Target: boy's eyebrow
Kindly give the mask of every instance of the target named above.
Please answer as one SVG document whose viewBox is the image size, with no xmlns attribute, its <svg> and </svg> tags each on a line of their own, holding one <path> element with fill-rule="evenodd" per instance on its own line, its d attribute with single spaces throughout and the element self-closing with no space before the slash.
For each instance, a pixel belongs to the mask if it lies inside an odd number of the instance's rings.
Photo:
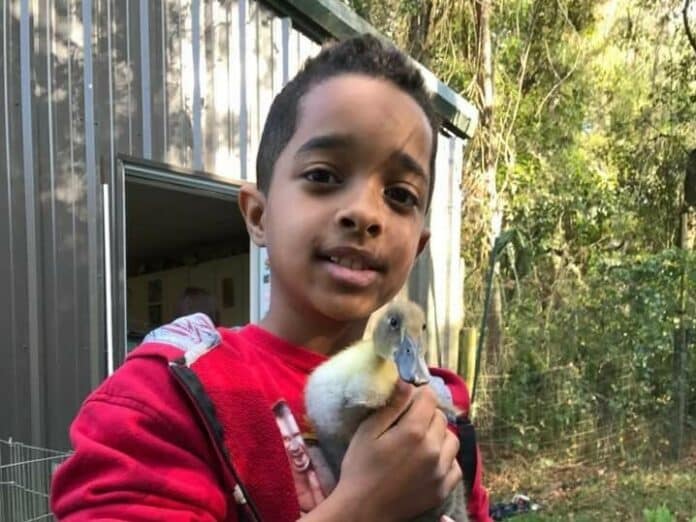
<svg viewBox="0 0 696 522">
<path fill-rule="evenodd" d="M 355 141 L 351 136 L 343 134 L 326 134 L 311 138 L 297 149 L 296 155 L 300 155 L 306 153 L 317 150 L 323 150 L 350 147 Z M 401 150 L 397 150 L 393 154 L 390 159 L 397 162 L 402 169 L 413 173 L 422 178 L 426 183 L 429 183 L 429 177 L 423 167 L 409 154 Z"/>
<path fill-rule="evenodd" d="M 401 150 L 399 150 L 394 153 L 393 157 L 400 165 L 404 170 L 411 172 L 422 178 L 425 181 L 426 185 L 429 183 L 429 177 L 426 172 L 420 164 L 409 154 Z"/>
<path fill-rule="evenodd" d="M 296 155 L 298 155 L 316 150 L 322 150 L 340 148 L 345 148 L 351 145 L 354 140 L 349 136 L 341 134 L 328 134 L 314 137 L 310 139 L 297 149 Z"/>
</svg>

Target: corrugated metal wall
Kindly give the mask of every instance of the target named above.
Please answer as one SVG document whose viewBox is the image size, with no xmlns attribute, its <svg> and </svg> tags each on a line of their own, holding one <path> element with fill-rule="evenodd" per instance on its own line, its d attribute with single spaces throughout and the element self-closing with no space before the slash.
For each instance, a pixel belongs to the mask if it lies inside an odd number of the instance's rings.
<svg viewBox="0 0 696 522">
<path fill-rule="evenodd" d="M 67 426 L 85 396 L 105 374 L 104 273 L 102 222 L 102 183 L 114 184 L 117 154 L 124 154 L 237 179 L 251 179 L 260 130 L 271 99 L 307 56 L 316 53 L 317 45 L 291 27 L 292 23 L 252 0 L 3 0 L 0 4 L 0 243 L 0 329 L 5 336 L 0 353 L 0 438 L 10 437 L 59 449 L 68 447 Z M 433 228 L 432 253 L 419 263 L 415 296 L 432 289 L 430 317 L 448 347 L 453 333 L 445 322 L 461 311 L 461 287 L 445 278 L 459 274 L 458 205 L 462 141 L 453 137 L 442 140 L 438 162 L 439 171 L 431 222 Z"/>
<path fill-rule="evenodd" d="M 81 26 L 74 22 L 76 6 L 51 6 L 23 0 L 2 3 L 0 44 L 1 48 L 0 172 L 2 249 L 0 259 L 3 296 L 0 300 L 0 330 L 5 333 L 0 370 L 0 395 L 4 398 L 0 420 L 0 436 L 12 435 L 23 440 L 46 442 L 47 426 L 57 424 L 66 425 L 60 416 L 66 412 L 55 399 L 75 399 L 91 387 L 98 359 L 91 348 L 101 340 L 98 324 L 100 305 L 96 242 L 97 193 L 95 176 L 85 177 L 85 169 L 94 163 L 94 146 L 87 143 L 85 129 L 93 120 L 86 117 L 86 108 L 91 99 L 84 95 L 87 64 L 83 58 Z"/>
</svg>

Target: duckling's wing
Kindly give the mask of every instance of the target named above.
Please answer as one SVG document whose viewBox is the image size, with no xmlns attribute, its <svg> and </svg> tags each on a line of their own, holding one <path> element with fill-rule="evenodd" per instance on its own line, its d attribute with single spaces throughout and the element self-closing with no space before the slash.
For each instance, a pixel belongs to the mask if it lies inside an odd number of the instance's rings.
<svg viewBox="0 0 696 522">
<path fill-rule="evenodd" d="M 338 480 L 340 475 L 341 464 L 347 450 L 347 444 L 329 436 L 322 436 L 318 433 L 319 446 L 325 459 L 331 470 L 335 479 Z"/>
<path fill-rule="evenodd" d="M 468 522 L 467 503 L 464 488 L 464 483 L 460 482 L 447 499 L 445 503 L 446 506 L 445 513 L 456 522 Z"/>
<path fill-rule="evenodd" d="M 460 481 L 447 498 L 443 504 L 436 508 L 430 510 L 410 520 L 410 522 L 440 522 L 442 515 L 446 515 L 456 522 L 469 522 L 466 504 L 466 499 L 463 482 Z"/>
<path fill-rule="evenodd" d="M 435 392 L 438 399 L 438 406 L 446 415 L 449 422 L 456 422 L 456 418 L 461 412 L 454 404 L 450 390 L 441 377 L 436 376 L 432 376 L 429 384 Z"/>
</svg>

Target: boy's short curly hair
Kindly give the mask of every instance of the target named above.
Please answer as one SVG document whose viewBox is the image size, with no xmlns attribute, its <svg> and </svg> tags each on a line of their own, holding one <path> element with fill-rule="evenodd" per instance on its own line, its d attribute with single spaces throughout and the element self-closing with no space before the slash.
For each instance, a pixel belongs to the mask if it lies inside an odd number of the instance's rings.
<svg viewBox="0 0 696 522">
<path fill-rule="evenodd" d="M 432 147 L 429 165 L 430 177 L 427 205 L 429 206 L 433 191 L 435 171 L 434 172 L 438 132 L 440 123 L 420 72 L 403 52 L 372 35 L 364 34 L 340 42 L 325 46 L 318 55 L 307 60 L 302 68 L 273 100 L 262 133 L 256 164 L 257 186 L 264 193 L 268 193 L 275 164 L 280 154 L 295 132 L 298 116 L 298 107 L 302 98 L 311 88 L 328 79 L 345 73 L 356 73 L 389 81 L 414 99 L 423 110 L 430 124 L 432 133 Z"/>
</svg>

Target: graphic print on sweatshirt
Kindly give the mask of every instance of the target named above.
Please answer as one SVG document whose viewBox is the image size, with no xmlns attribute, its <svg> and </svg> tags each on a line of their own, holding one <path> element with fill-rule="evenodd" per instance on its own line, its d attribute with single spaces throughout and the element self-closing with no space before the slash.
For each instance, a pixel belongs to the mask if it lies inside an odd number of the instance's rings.
<svg viewBox="0 0 696 522">
<path fill-rule="evenodd" d="M 298 424 L 290 408 L 285 400 L 281 399 L 273 407 L 273 412 L 282 437 L 292 472 L 301 512 L 305 514 L 312 510 L 329 495 L 335 486 L 335 479 L 317 444 L 311 442 L 317 439 L 308 433 L 308 442 L 305 441 Z"/>
</svg>

